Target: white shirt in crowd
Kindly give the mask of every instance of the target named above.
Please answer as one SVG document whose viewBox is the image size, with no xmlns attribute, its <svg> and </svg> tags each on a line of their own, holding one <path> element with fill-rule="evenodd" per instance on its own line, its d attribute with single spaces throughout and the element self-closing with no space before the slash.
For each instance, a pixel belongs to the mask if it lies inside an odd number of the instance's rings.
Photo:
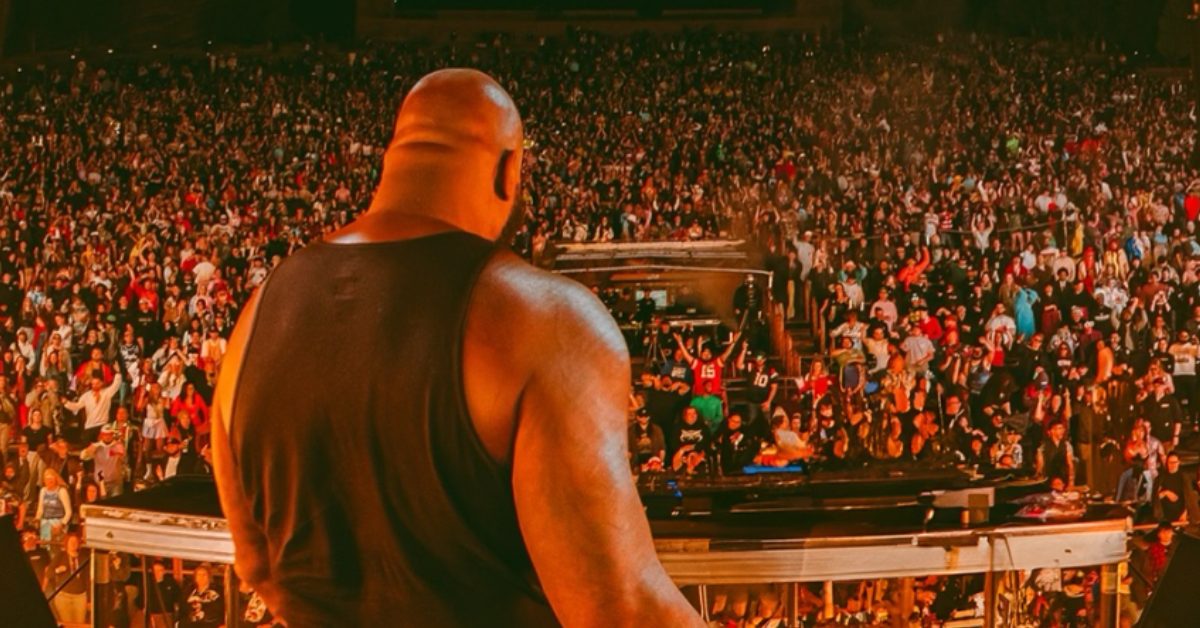
<svg viewBox="0 0 1200 628">
<path fill-rule="evenodd" d="M 119 389 L 122 382 L 120 374 L 116 372 L 112 384 L 98 391 L 93 391 L 90 387 L 82 393 L 77 401 L 65 401 L 63 405 L 72 412 L 77 412 L 83 408 L 86 418 L 84 428 L 90 429 L 102 426 L 108 422 L 113 398 Z"/>
<path fill-rule="evenodd" d="M 1177 342 L 1169 345 L 1168 352 L 1174 357 L 1174 364 L 1173 375 L 1178 376 L 1194 376 L 1196 373 L 1196 361 L 1198 353 L 1200 353 L 1200 347 L 1191 342 Z"/>
</svg>

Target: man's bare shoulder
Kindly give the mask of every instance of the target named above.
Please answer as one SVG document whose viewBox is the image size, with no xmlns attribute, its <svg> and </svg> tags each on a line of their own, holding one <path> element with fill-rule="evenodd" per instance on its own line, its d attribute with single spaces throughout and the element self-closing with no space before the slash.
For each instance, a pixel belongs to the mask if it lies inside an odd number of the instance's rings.
<svg viewBox="0 0 1200 628">
<path fill-rule="evenodd" d="M 463 354 L 464 385 L 468 408 L 482 443 L 496 461 L 507 464 L 512 450 L 516 416 L 529 387 L 543 381 L 570 382 L 579 389 L 602 382 L 629 382 L 629 357 L 623 338 L 602 303 L 583 286 L 567 278 L 535 268 L 506 251 L 493 256 L 481 274 L 472 295 L 466 323 Z"/>
<path fill-rule="evenodd" d="M 532 340 L 547 342 L 564 339 L 606 349 L 618 357 L 628 360 L 626 345 L 619 330 L 607 309 L 593 293 L 581 284 L 569 278 L 534 267 L 512 253 L 504 252 L 494 256 L 481 275 L 473 299 L 472 315 L 485 317 L 497 327 L 512 331 L 514 341 L 526 342 Z"/>
</svg>

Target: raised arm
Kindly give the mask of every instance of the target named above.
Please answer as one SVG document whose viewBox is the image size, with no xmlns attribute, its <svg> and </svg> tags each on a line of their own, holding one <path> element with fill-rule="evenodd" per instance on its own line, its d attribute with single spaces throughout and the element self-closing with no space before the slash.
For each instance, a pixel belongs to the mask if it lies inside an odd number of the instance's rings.
<svg viewBox="0 0 1200 628">
<path fill-rule="evenodd" d="M 537 574 L 554 611 L 564 626 L 639 626 L 651 623 L 670 626 L 702 626 L 702 622 L 659 564 L 646 518 L 629 471 L 625 403 L 630 387 L 630 364 L 623 338 L 601 303 L 580 288 L 555 308 L 541 352 L 546 358 L 535 367 L 520 397 L 513 449 L 512 481 L 519 523 Z M 561 386 L 565 376 L 572 379 L 574 387 Z M 582 397 L 591 400 L 584 408 L 577 402 Z"/>
<path fill-rule="evenodd" d="M 114 369 L 113 374 L 113 381 L 104 391 L 104 395 L 114 395 L 119 389 L 122 383 L 122 376 L 119 369 Z"/>
<path fill-rule="evenodd" d="M 742 316 L 738 329 L 733 338 L 723 353 L 719 357 L 721 364 L 725 364 L 736 348 L 743 335 L 744 330 L 750 313 L 746 312 Z"/>
<path fill-rule="evenodd" d="M 929 249 L 923 246 L 921 249 L 921 257 L 914 268 L 913 273 L 914 278 L 918 276 L 926 270 L 930 266 L 931 260 Z"/>
<path fill-rule="evenodd" d="M 726 363 L 728 359 L 737 347 L 741 338 L 741 331 L 739 330 L 732 340 L 729 345 L 719 357 L 722 364 Z"/>
<path fill-rule="evenodd" d="M 691 364 L 697 360 L 688 349 L 681 335 L 677 332 L 673 334 L 678 346 L 683 354 L 685 360 L 690 364 Z"/>
<path fill-rule="evenodd" d="M 63 399 L 62 406 L 72 412 L 77 412 L 82 409 L 84 405 L 82 401 L 82 396 L 80 398 L 74 401 Z"/>
<path fill-rule="evenodd" d="M 748 344 L 743 343 L 740 351 L 735 361 L 735 368 L 739 371 L 745 370 L 745 358 L 748 352 Z"/>
</svg>

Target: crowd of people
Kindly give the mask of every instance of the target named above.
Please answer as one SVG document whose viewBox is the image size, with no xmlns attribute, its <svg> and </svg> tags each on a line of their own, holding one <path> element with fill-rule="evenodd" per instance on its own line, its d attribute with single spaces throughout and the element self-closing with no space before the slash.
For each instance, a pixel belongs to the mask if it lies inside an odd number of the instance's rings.
<svg viewBox="0 0 1200 628">
<path fill-rule="evenodd" d="M 823 591 L 821 584 L 802 585 L 794 591 L 795 614 L 803 626 L 934 626 L 957 622 L 967 624 L 982 615 L 986 606 L 984 576 L 972 575 L 917 578 L 910 583 L 895 579 L 877 579 L 832 583 L 828 591 Z M 1031 572 L 1012 572 L 997 579 L 997 626 L 1100 626 L 1097 601 L 1101 595 L 1099 569 L 1044 569 Z M 787 607 L 788 593 L 786 585 L 713 587 L 711 613 L 717 625 L 774 628 L 785 625 L 785 618 L 793 611 Z"/>
<path fill-rule="evenodd" d="M 1200 405 L 1196 374 L 1200 309 L 1196 221 L 1200 214 L 1200 184 L 1194 158 L 1196 115 L 1185 85 L 1172 75 L 1140 73 L 1122 57 L 1093 49 L 1064 54 L 1053 46 L 991 45 L 968 40 L 944 47 L 934 63 L 901 53 L 867 59 L 858 80 L 816 96 L 860 105 L 834 109 L 821 128 L 841 130 L 818 142 L 816 162 L 779 164 L 775 173 L 793 189 L 796 229 L 781 229 L 787 209 L 777 203 L 754 225 L 780 280 L 803 286 L 812 299 L 784 300 L 789 311 L 811 303 L 821 351 L 798 384 L 812 395 L 818 419 L 832 414 L 831 430 L 851 459 L 948 458 L 978 469 L 1028 471 L 1047 478 L 1060 490 L 1086 484 L 1092 491 L 1151 508 L 1157 520 L 1196 521 L 1195 479 L 1180 470 L 1175 448 L 1194 440 Z M 822 395 L 829 386 L 843 394 Z"/>
<path fill-rule="evenodd" d="M 1037 473 L 1065 491 L 1079 485 L 1140 505 L 1169 522 L 1196 521 L 1196 485 L 1171 452 L 1192 438 L 1200 408 L 1200 291 L 1198 285 L 1200 186 L 1192 158 L 1196 115 L 1186 84 L 1096 45 L 961 38 L 882 46 L 869 41 L 706 32 L 615 37 L 573 30 L 563 37 L 524 41 L 504 36 L 440 46 L 394 44 L 257 57 L 227 53 L 161 58 L 48 60 L 0 78 L 0 447 L 3 505 L 37 539 L 65 552 L 80 523 L 80 505 L 211 466 L 208 444 L 212 389 L 239 306 L 287 254 L 350 221 L 372 197 L 396 104 L 416 79 L 437 66 L 470 65 L 489 72 L 511 91 L 527 123 L 523 225 L 514 250 L 539 263 L 552 243 L 747 238 L 759 246 L 784 315 L 814 322 L 819 345 L 798 379 L 786 378 L 754 342 L 664 333 L 631 406 L 632 467 L 691 473 L 738 473 L 747 466 L 858 465 L 884 460 L 948 460 L 977 469 Z M 731 398 L 722 379 L 739 374 L 747 386 Z"/>
<path fill-rule="evenodd" d="M 814 320 L 819 343 L 799 379 L 764 408 L 766 422 L 727 402 L 726 416 L 704 415 L 714 436 L 737 431 L 725 418 L 759 426 L 754 436 L 767 445 L 801 442 L 782 459 L 817 458 L 847 464 L 884 460 L 952 459 L 981 470 L 1025 471 L 1042 475 L 1064 490 L 1083 484 L 1098 492 L 1152 505 L 1159 516 L 1182 522 L 1194 503 L 1195 484 L 1190 478 L 1173 491 L 1157 480 L 1174 448 L 1194 437 L 1199 403 L 1195 368 L 1200 320 L 1195 228 L 1200 212 L 1200 182 L 1194 160 L 1196 116 L 1184 77 L 1147 71 L 1100 47 L 963 40 L 869 52 L 858 46 L 758 46 L 762 60 L 737 60 L 772 98 L 768 111 L 743 111 L 745 99 L 723 108 L 719 96 L 699 127 L 707 138 L 722 136 L 720 119 L 753 120 L 756 138 L 728 146 L 756 146 L 751 158 L 724 162 L 725 144 L 696 153 L 701 206 L 711 207 L 719 233 L 746 234 L 762 248 L 775 294 L 789 316 Z M 676 370 L 665 382 L 647 381 L 647 391 L 673 387 L 681 373 L 695 398 L 709 391 L 671 355 L 653 377 Z M 670 458 L 678 417 L 660 422 Z"/>
</svg>

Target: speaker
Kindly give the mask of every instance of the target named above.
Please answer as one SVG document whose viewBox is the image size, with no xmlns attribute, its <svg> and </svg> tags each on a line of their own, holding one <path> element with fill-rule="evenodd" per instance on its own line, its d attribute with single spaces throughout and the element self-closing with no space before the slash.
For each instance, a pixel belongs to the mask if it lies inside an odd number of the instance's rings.
<svg viewBox="0 0 1200 628">
<path fill-rule="evenodd" d="M 1176 545 L 1165 570 L 1161 576 L 1137 624 L 1138 628 L 1173 628 L 1183 625 L 1196 625 L 1191 622 L 1200 616 L 1200 596 L 1195 595 L 1196 581 L 1196 574 L 1200 573 L 1200 538 L 1187 534 L 1176 533 Z M 1181 624 L 1181 618 L 1190 618 L 1187 624 Z"/>
<path fill-rule="evenodd" d="M 37 579 L 23 550 L 11 515 L 0 517 L 0 565 L 4 566 L 0 571 L 0 608 L 4 609 L 2 622 L 4 626 L 12 628 L 53 628 L 57 625 Z"/>
</svg>

